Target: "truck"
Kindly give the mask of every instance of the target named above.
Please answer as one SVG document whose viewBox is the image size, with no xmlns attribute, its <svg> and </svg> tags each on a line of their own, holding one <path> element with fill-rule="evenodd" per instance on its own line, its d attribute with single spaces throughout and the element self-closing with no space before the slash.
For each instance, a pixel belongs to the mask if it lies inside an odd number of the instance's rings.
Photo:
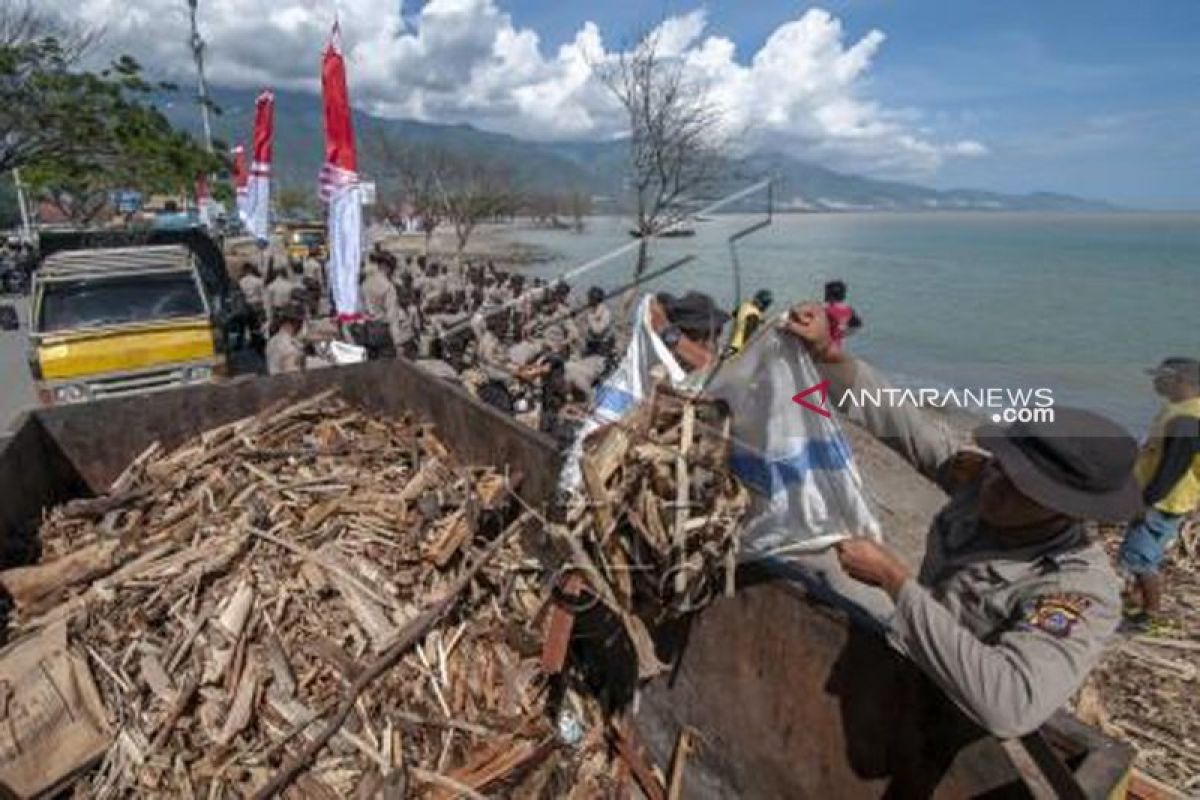
<svg viewBox="0 0 1200 800">
<path fill-rule="evenodd" d="M 284 247 L 289 260 L 300 261 L 312 255 L 323 261 L 328 258 L 327 233 L 324 223 L 318 222 L 292 222 L 282 225 L 281 235 Z"/>
<path fill-rule="evenodd" d="M 192 251 L 179 244 L 122 248 L 103 248 L 56 252 L 45 259 L 35 273 L 33 281 L 29 362 L 40 402 L 45 405 L 77 403 L 127 394 L 155 392 L 180 386 L 214 381 L 223 371 L 222 332 Z"/>
<path fill-rule="evenodd" d="M 767 568 L 748 568 L 739 574 L 736 594 L 718 600 L 677 629 L 661 632 L 677 655 L 672 671 L 643 686 L 631 717 L 632 728 L 652 760 L 666 769 L 683 730 L 701 744 L 686 761 L 682 796 L 704 798 L 1030 797 L 1119 798 L 1127 795 L 1133 748 L 1062 712 L 1033 735 L 1001 743 L 975 725 L 924 675 L 841 609 L 817 602 L 803 585 Z M 68 405 L 33 410 L 20 417 L 0 450 L 0 570 L 38 560 L 38 525 L 46 509 L 74 498 L 101 494 L 152 443 L 170 448 L 217 426 L 336 387 L 347 402 L 374 413 L 410 417 L 434 425 L 438 436 L 463 464 L 495 465 L 520 478 L 518 493 L 532 509 L 551 507 L 562 457 L 556 443 L 402 358 L 222 384 L 195 385 L 160 393 L 109 398 L 88 406 Z M 597 681 L 615 680 L 614 671 L 629 666 L 613 646 L 590 653 Z"/>
</svg>

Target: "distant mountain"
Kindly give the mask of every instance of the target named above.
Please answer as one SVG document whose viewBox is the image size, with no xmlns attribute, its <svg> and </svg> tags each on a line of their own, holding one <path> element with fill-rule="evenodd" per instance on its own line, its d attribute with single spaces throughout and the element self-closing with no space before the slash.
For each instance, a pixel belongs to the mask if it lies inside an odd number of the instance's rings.
<svg viewBox="0 0 1200 800">
<path fill-rule="evenodd" d="M 772 175 L 780 181 L 775 196 L 781 209 L 803 211 L 935 211 L 958 210 L 1031 211 L 1092 211 L 1116 209 L 1111 203 L 1046 192 L 1016 195 L 969 189 L 939 190 L 903 182 L 879 180 L 842 173 L 777 153 L 755 155 L 735 163 L 731 171 L 742 181 Z M 453 151 L 486 155 L 509 164 L 518 183 L 537 191 L 584 191 L 601 198 L 620 197 L 626 150 L 622 142 L 532 142 L 463 125 L 439 125 L 406 120 L 383 119 L 355 111 L 354 122 L 359 142 L 360 166 L 368 176 L 375 170 L 373 141 L 382 135 L 409 142 L 435 142 Z M 276 92 L 275 174 L 281 183 L 300 186 L 315 185 L 323 154 L 320 98 L 306 93 Z M 213 120 L 214 136 L 231 145 L 239 142 L 249 145 L 256 91 L 216 90 L 213 97 L 223 112 Z M 199 128 L 199 113 L 194 105 L 178 98 L 164 109 L 174 124 L 195 133 Z"/>
</svg>

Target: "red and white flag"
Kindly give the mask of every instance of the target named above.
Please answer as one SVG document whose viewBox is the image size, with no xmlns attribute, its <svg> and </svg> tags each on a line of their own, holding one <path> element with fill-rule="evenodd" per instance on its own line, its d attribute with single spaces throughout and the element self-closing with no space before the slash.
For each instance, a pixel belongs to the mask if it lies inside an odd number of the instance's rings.
<svg viewBox="0 0 1200 800">
<path fill-rule="evenodd" d="M 248 177 L 245 208 L 245 224 L 248 230 L 256 239 L 266 241 L 269 237 L 269 219 L 271 162 L 272 157 L 274 96 L 270 90 L 265 90 L 257 97 L 254 130 L 254 149 Z"/>
<path fill-rule="evenodd" d="M 248 174 L 244 146 L 239 145 L 232 148 L 233 162 L 233 173 L 237 215 L 244 225 L 246 224 L 246 207 L 248 191 Z"/>
<path fill-rule="evenodd" d="M 362 201 L 347 85 L 345 64 L 341 49 L 339 26 L 335 23 L 329 42 L 323 54 L 321 70 L 325 136 L 325 160 L 319 176 L 320 197 L 328 206 L 327 224 L 330 247 L 327 269 L 333 302 L 341 321 L 359 318 L 359 278 L 362 254 Z"/>
</svg>

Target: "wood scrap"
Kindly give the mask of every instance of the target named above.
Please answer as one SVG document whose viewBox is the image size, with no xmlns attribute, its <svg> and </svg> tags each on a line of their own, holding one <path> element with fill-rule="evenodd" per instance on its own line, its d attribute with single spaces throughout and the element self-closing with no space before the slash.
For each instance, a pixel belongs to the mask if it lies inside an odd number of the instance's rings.
<svg viewBox="0 0 1200 800">
<path fill-rule="evenodd" d="M 1094 692 L 1102 703 L 1104 730 L 1131 742 L 1137 749 L 1135 766 L 1152 778 L 1189 797 L 1195 787 L 1188 784 L 1200 774 L 1200 704 L 1196 704 L 1196 683 L 1200 668 L 1200 565 L 1184 546 L 1178 546 L 1169 551 L 1162 573 L 1164 583 L 1161 631 L 1123 636 L 1110 648 L 1089 679 L 1089 688 L 1076 700 L 1075 707 L 1089 714 L 1096 702 L 1087 695 Z M 1095 534 L 1115 559 L 1125 532 L 1122 526 L 1096 526 Z"/>
<path fill-rule="evenodd" d="M 47 512 L 41 526 L 44 574 L 80 574 L 27 608 L 19 603 L 9 621 L 15 636 L 65 620 L 70 646 L 86 653 L 115 739 L 99 767 L 77 778 L 76 794 L 89 796 L 222 797 L 269 789 L 273 776 L 289 771 L 292 791 L 322 796 L 352 796 L 373 786 L 423 797 L 437 790 L 465 796 L 483 796 L 455 777 L 489 746 L 505 745 L 522 758 L 496 761 L 481 778 L 517 790 L 527 781 L 579 787 L 583 797 L 610 794 L 612 769 L 604 747 L 564 747 L 527 721 L 542 714 L 550 695 L 537 657 L 543 589 L 556 567 L 525 548 L 542 521 L 518 510 L 509 476 L 458 463 L 429 427 L 402 418 L 371 417 L 327 392 L 293 405 L 285 403 L 188 440 L 173 451 L 152 447 L 123 476 L 119 492 Z M 604 730 L 600 703 L 586 697 L 575 710 L 585 730 Z M 111 560 L 97 577 L 75 567 L 111 550 Z"/>
</svg>

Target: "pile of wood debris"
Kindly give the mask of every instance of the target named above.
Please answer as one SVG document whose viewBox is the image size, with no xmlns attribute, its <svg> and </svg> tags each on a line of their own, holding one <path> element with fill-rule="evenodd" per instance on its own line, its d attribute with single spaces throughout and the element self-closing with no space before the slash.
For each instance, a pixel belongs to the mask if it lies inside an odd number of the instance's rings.
<svg viewBox="0 0 1200 800">
<path fill-rule="evenodd" d="M 722 593 L 733 594 L 739 527 L 749 506 L 748 492 L 729 470 L 731 418 L 721 405 L 677 393 L 660 383 L 647 400 L 620 422 L 597 430 L 586 442 L 582 464 L 583 500 L 565 515 L 572 560 L 588 590 L 622 620 L 638 658 L 638 677 L 647 678 L 665 669 L 655 653 L 648 631 L 699 609 Z"/>
<path fill-rule="evenodd" d="M 502 789 L 518 797 L 607 795 L 616 781 L 607 725 L 595 702 L 569 688 L 550 691 L 541 663 L 541 627 L 551 594 L 545 567 L 529 554 L 544 531 L 537 515 L 519 509 L 506 477 L 492 470 L 458 467 L 430 429 L 410 422 L 369 417 L 327 394 L 211 430 L 168 454 L 154 446 L 133 463 L 104 497 L 67 503 L 43 520 L 43 563 L 0 575 L 15 604 L 10 639 L 67 620 L 69 646 L 87 657 L 113 737 L 99 768 L 84 774 L 75 790 L 88 796 L 216 797 L 271 794 L 286 786 L 312 797 L 387 796 L 474 796 Z"/>
<path fill-rule="evenodd" d="M 369 417 L 328 393 L 210 430 L 169 453 L 156 444 L 135 460 L 102 497 L 73 501 L 49 512 L 41 525 L 42 563 L 0 573 L 11 602 L 10 637 L 72 661 L 79 697 L 45 704 L 46 687 L 15 687 L 9 717 L 37 717 L 29 735 L 44 738 L 61 717 L 97 718 L 78 737 L 78 767 L 101 755 L 99 767 L 68 776 L 24 754 L 24 786 L 75 781 L 76 793 L 89 796 L 266 797 L 285 790 L 315 797 L 430 796 L 590 797 L 613 794 L 635 780 L 647 797 L 671 796 L 682 777 L 678 765 L 667 781 L 647 764 L 619 705 L 606 696 L 603 708 L 568 657 L 580 596 L 605 613 L 609 631 L 627 631 L 626 670 L 643 679 L 662 670 L 650 633 L 657 624 L 696 609 L 732 581 L 737 525 L 746 506 L 745 492 L 726 470 L 729 421 L 713 408 L 662 391 L 621 425 L 601 431 L 586 447 L 583 469 L 589 502 L 551 523 L 521 502 L 508 477 L 488 468 L 459 466 L 431 429 L 412 421 Z M 0 756 L 22 751 L 0 733 Z"/>
<path fill-rule="evenodd" d="M 1137 747 L 1136 765 L 1147 774 L 1181 791 L 1185 797 L 1200 793 L 1200 704 L 1195 700 L 1200 692 L 1200 522 L 1196 522 L 1181 538 L 1167 560 L 1165 569 L 1164 616 L 1170 628 L 1162 634 L 1126 636 L 1113 646 L 1077 698 L 1076 711 L 1080 718 Z M 1114 559 L 1124 532 L 1122 528 L 1106 527 L 1100 533 Z"/>
</svg>

